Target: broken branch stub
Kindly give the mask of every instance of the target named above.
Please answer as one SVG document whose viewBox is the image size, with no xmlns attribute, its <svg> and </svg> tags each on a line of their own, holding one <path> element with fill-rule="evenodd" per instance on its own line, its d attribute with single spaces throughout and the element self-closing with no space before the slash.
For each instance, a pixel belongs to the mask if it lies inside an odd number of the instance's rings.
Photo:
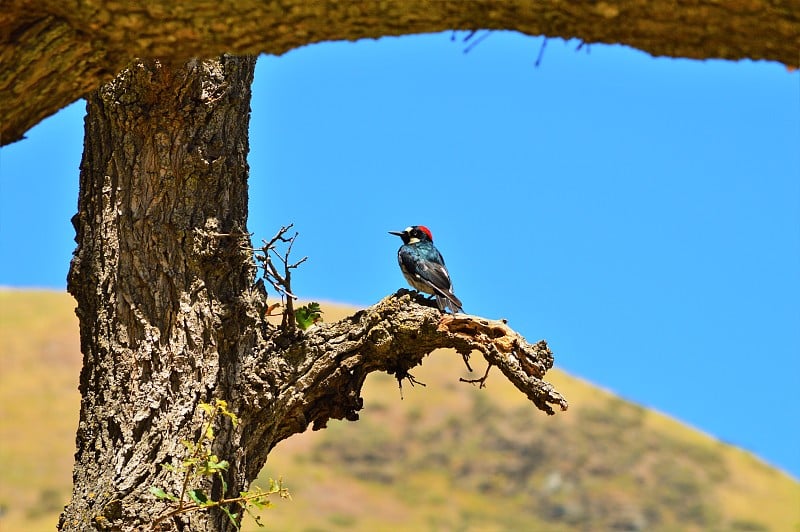
<svg viewBox="0 0 800 532">
<path fill-rule="evenodd" d="M 567 410 L 568 402 L 551 384 L 542 380 L 545 374 L 553 365 L 554 359 L 552 353 L 544 340 L 531 345 L 518 333 L 509 327 L 505 320 L 490 320 L 477 316 L 459 314 L 442 316 L 438 330 L 451 336 L 459 342 L 460 346 L 455 348 L 462 354 L 466 354 L 466 349 L 479 351 L 484 357 L 489 365 L 498 367 L 510 382 L 522 392 L 540 409 L 551 415 L 555 412 L 550 405 L 556 405 L 563 411 Z M 474 381 L 484 387 L 488 371 L 486 375 Z"/>
</svg>

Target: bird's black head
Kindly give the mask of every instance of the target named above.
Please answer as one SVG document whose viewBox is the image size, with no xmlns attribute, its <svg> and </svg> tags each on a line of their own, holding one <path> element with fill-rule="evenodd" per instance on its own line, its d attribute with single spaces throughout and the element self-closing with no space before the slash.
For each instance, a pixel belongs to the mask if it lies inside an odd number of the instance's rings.
<svg viewBox="0 0 800 532">
<path fill-rule="evenodd" d="M 404 244 L 413 244 L 426 241 L 432 242 L 432 233 L 427 227 L 419 225 L 421 226 L 412 226 L 408 227 L 401 232 L 390 231 L 389 233 L 400 237 L 402 238 Z"/>
</svg>

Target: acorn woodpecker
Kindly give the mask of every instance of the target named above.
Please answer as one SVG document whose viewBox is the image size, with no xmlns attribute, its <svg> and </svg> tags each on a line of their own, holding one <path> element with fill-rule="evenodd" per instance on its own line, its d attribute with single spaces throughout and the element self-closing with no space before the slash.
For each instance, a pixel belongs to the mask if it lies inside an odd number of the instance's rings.
<svg viewBox="0 0 800 532">
<path fill-rule="evenodd" d="M 451 280 L 443 258 L 432 242 L 432 234 L 426 226 L 411 226 L 400 232 L 389 231 L 389 233 L 398 236 L 402 239 L 403 244 L 398 251 L 398 260 L 402 273 L 410 285 L 417 290 L 434 296 L 441 312 L 445 312 L 448 306 L 453 313 L 463 312 L 461 302 L 453 293 Z"/>
</svg>

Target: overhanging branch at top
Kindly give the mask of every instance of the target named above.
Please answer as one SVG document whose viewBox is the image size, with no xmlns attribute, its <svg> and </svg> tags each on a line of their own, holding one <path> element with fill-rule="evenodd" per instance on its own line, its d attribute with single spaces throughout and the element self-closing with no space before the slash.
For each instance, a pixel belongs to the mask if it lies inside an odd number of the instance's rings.
<svg viewBox="0 0 800 532">
<path fill-rule="evenodd" d="M 686 0 L 677 4 L 672 0 L 605 0 L 597 2 L 564 2 L 557 0 L 440 0 L 389 0 L 378 2 L 343 2 L 336 0 L 288 0 L 268 2 L 253 0 L 190 0 L 175 3 L 133 2 L 82 2 L 66 4 L 55 0 L 40 0 L 33 11 L 27 0 L 5 1 L 0 18 L 0 146 L 19 140 L 33 125 L 107 81 L 137 56 L 180 62 L 192 57 L 213 57 L 222 53 L 245 54 L 280 54 L 311 43 L 466 29 L 514 30 L 530 35 L 581 39 L 588 43 L 621 43 L 657 56 L 767 60 L 800 67 L 800 13 L 794 0 L 758 0 L 711 3 L 700 0 Z"/>
</svg>

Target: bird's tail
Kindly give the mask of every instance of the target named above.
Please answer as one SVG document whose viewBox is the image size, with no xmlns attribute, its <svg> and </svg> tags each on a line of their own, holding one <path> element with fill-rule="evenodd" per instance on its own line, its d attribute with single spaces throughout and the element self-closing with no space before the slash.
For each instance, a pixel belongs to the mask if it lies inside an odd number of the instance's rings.
<svg viewBox="0 0 800 532">
<path fill-rule="evenodd" d="M 460 300 L 451 292 L 447 292 L 440 294 L 436 294 L 437 303 L 441 312 L 445 313 L 448 306 L 453 314 L 458 313 L 463 313 L 462 304 Z"/>
</svg>

